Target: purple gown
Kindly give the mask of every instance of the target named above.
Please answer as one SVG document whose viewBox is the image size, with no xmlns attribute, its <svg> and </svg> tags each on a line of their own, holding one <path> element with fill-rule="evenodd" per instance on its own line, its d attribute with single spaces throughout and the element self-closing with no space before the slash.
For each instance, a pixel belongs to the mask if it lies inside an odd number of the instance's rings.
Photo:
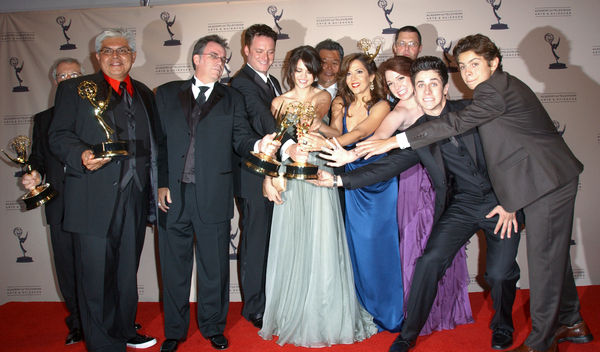
<svg viewBox="0 0 600 352">
<path fill-rule="evenodd" d="M 434 212 L 435 193 L 427 172 L 420 163 L 400 174 L 399 178 L 398 211 L 398 222 L 400 233 L 400 255 L 402 263 L 402 273 L 404 292 L 404 301 L 407 302 L 416 261 L 423 253 L 433 224 Z M 437 330 L 452 329 L 458 325 L 473 322 L 468 292 L 469 277 L 466 262 L 466 251 L 464 245 L 457 254 L 452 263 L 438 284 L 438 292 L 429 316 L 419 335 L 426 335 Z"/>
</svg>

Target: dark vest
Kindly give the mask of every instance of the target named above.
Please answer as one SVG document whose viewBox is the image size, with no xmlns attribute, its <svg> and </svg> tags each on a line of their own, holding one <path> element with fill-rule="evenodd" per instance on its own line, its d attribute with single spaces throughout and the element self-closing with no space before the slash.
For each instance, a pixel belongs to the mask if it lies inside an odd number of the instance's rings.
<svg viewBox="0 0 600 352">
<path fill-rule="evenodd" d="M 125 99 L 117 95 L 114 101 L 118 101 L 113 110 L 118 139 L 128 141 L 128 149 L 129 155 L 122 160 L 121 178 L 120 185 L 122 190 L 132 179 L 141 192 L 149 183 L 149 173 L 151 154 L 150 137 L 150 133 L 145 110 L 140 98 L 134 93 L 131 109 L 128 107 Z"/>
</svg>

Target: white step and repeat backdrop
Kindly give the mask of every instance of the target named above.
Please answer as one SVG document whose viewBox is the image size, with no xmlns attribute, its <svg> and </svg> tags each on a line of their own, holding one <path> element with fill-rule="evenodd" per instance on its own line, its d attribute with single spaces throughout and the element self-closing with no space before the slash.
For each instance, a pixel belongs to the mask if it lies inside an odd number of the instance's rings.
<svg viewBox="0 0 600 352">
<path fill-rule="evenodd" d="M 598 115 L 600 108 L 600 21 L 600 3 L 596 0 L 564 1 L 552 0 L 510 1 L 478 0 L 430 1 L 418 3 L 404 0 L 293 0 L 287 1 L 248 1 L 152 7 L 118 8 L 11 13 L 0 15 L 0 146 L 5 150 L 13 136 L 31 134 L 32 116 L 52 105 L 54 92 L 50 79 L 49 67 L 56 58 L 68 56 L 79 58 L 88 74 L 96 70 L 92 38 L 104 28 L 123 27 L 135 32 L 137 40 L 137 58 L 131 75 L 153 88 L 167 81 L 191 78 L 190 52 L 194 41 L 207 34 L 218 34 L 230 40 L 231 51 L 224 79 L 234 74 L 242 65 L 241 36 L 243 29 L 254 23 L 268 23 L 281 34 L 272 73 L 280 77 L 283 59 L 289 50 L 303 44 L 314 45 L 326 37 L 339 41 L 347 53 L 356 52 L 356 40 L 383 36 L 385 43 L 377 61 L 381 62 L 392 55 L 393 29 L 409 24 L 417 26 L 423 34 L 423 54 L 443 57 L 462 36 L 479 32 L 489 36 L 502 48 L 504 69 L 525 81 L 536 92 L 569 145 L 586 167 L 580 181 L 573 233 L 574 245 L 571 250 L 577 285 L 600 284 L 600 248 L 598 200 L 600 196 L 600 125 Z M 0 170 L 0 304 L 9 301 L 59 301 L 49 247 L 49 235 L 41 209 L 24 212 L 17 200 L 24 192 L 14 175 L 19 169 L 3 157 Z M 154 231 L 148 229 L 138 280 L 141 301 L 159 300 L 159 281 Z M 472 279 L 471 290 L 481 290 L 484 258 L 478 248 L 486 243 L 480 236 L 473 238 L 468 247 L 469 268 Z M 232 300 L 239 300 L 235 254 L 239 235 L 236 218 L 232 221 L 231 242 Z M 460 98 L 468 94 L 457 73 L 452 73 L 450 98 Z M 528 288 L 526 259 L 523 240 L 518 260 L 522 268 L 521 288 Z M 32 262 L 19 262 L 22 256 L 29 256 Z"/>
</svg>

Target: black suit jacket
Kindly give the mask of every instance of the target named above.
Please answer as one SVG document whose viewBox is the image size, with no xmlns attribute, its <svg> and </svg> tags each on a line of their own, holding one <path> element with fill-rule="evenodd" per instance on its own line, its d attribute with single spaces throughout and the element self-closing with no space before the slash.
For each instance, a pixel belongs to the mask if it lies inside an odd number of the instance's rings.
<svg viewBox="0 0 600 352">
<path fill-rule="evenodd" d="M 88 100 L 79 97 L 77 87 L 83 81 L 94 81 L 98 87 L 98 99 L 105 99 L 108 89 L 108 85 L 101 71 L 97 73 L 64 81 L 59 84 L 55 99 L 54 117 L 49 129 L 49 139 L 51 150 L 66 166 L 64 197 L 65 205 L 64 230 L 72 232 L 89 234 L 102 237 L 106 236 L 113 214 L 121 173 L 121 164 L 119 160 L 112 160 L 97 171 L 89 171 L 82 165 L 81 154 L 92 145 L 106 141 L 106 136 L 94 114 L 94 108 Z M 156 199 L 156 147 L 155 143 L 157 112 L 153 93 L 142 83 L 132 79 L 134 89 L 135 99 L 140 99 L 146 114 L 151 143 L 151 164 L 149 170 L 154 199 Z M 116 99 L 112 99 L 103 116 L 108 125 L 115 129 L 112 107 Z M 154 222 L 156 210 L 155 204 L 149 207 L 148 221 Z"/>
<path fill-rule="evenodd" d="M 233 173 L 232 156 L 234 151 L 241 155 L 245 155 L 253 148 L 258 136 L 253 133 L 247 119 L 244 101 L 241 95 L 233 89 L 216 82 L 208 100 L 202 106 L 200 119 L 196 127 L 195 136 L 195 183 L 199 215 L 204 223 L 216 223 L 230 220 L 233 216 Z M 181 204 L 181 180 L 187 151 L 190 141 L 191 132 L 188 121 L 192 109 L 193 95 L 191 89 L 191 80 L 169 82 L 157 88 L 156 96 L 162 134 L 158 138 L 159 152 L 158 157 L 159 187 L 169 187 L 172 201 Z M 159 218 L 163 217 L 165 213 L 161 212 Z"/>
<path fill-rule="evenodd" d="M 276 123 L 270 109 L 272 100 L 275 98 L 262 79 L 251 67 L 246 64 L 235 74 L 231 81 L 231 86 L 240 92 L 244 99 L 249 122 L 256 133 L 261 136 L 274 132 L 276 129 Z M 234 158 L 235 188 L 235 195 L 248 198 L 262 199 L 262 181 L 264 177 L 256 174 L 246 168 L 241 166 L 241 159 L 238 154 Z M 281 93 L 281 88 L 276 78 L 269 75 L 278 92 Z"/>
<path fill-rule="evenodd" d="M 64 165 L 50 150 L 48 134 L 50 124 L 53 117 L 54 109 L 53 107 L 35 115 L 34 119 L 31 154 L 29 158 L 29 162 L 32 168 L 38 171 L 43 180 L 45 176 L 45 182 L 50 183 L 58 193 L 53 199 L 45 204 L 46 222 L 50 225 L 57 225 L 61 223 L 63 218 Z"/>
<path fill-rule="evenodd" d="M 435 143 L 428 146 L 415 149 L 395 149 L 386 156 L 378 160 L 350 172 L 341 175 L 342 180 L 345 188 L 352 189 L 358 188 L 395 177 L 409 168 L 420 162 L 428 172 L 435 190 L 434 222 L 436 222 L 445 210 L 448 199 L 453 195 L 453 189 L 449 186 L 450 180 L 445 168 L 439 144 Z M 462 134 L 462 138 L 472 158 L 476 161 L 476 151 L 474 135 L 477 131 L 473 129 Z M 452 101 L 448 100 L 444 108 L 443 113 L 460 110 L 469 104 L 469 100 Z M 426 116 L 423 116 L 416 121 L 414 125 L 420 125 L 426 122 Z"/>
<path fill-rule="evenodd" d="M 491 182 L 501 205 L 508 211 L 514 211 L 522 208 L 555 189 L 566 184 L 583 171 L 583 166 L 576 158 L 557 131 L 551 119 L 533 91 L 523 82 L 507 73 L 496 70 L 488 80 L 479 84 L 474 91 L 472 104 L 462 110 L 446 113 L 439 119 L 407 129 L 406 135 L 412 148 L 419 148 L 435 142 L 477 127 L 480 134 Z"/>
</svg>

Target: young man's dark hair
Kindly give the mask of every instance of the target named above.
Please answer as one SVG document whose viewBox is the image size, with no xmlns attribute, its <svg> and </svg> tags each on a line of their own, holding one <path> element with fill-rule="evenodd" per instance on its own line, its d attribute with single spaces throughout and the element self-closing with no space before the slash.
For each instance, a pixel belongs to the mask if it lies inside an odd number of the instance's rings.
<svg viewBox="0 0 600 352">
<path fill-rule="evenodd" d="M 499 60 L 497 69 L 502 70 L 502 56 L 500 50 L 490 38 L 481 34 L 477 34 L 473 35 L 470 35 L 463 38 L 458 41 L 453 50 L 454 57 L 457 58 L 461 53 L 472 50 L 478 55 L 482 56 L 489 62 L 497 57 Z"/>
<path fill-rule="evenodd" d="M 338 42 L 334 41 L 331 39 L 325 39 L 317 44 L 315 48 L 318 52 L 321 50 L 327 50 L 338 51 L 340 60 L 342 60 L 344 56 L 344 52 L 343 48 Z"/>
<path fill-rule="evenodd" d="M 444 86 L 448 83 L 448 69 L 445 63 L 440 58 L 432 56 L 422 56 L 413 61 L 410 70 L 411 78 L 411 82 L 415 85 L 415 77 L 418 72 L 431 70 L 435 71 L 441 76 L 442 82 Z"/>
<path fill-rule="evenodd" d="M 396 33 L 394 39 L 394 44 L 398 39 L 398 37 L 401 32 L 412 32 L 417 34 L 419 45 L 422 45 L 422 38 L 420 32 L 416 27 L 411 25 L 407 25 L 400 28 Z"/>
<path fill-rule="evenodd" d="M 277 34 L 272 28 L 265 24 L 254 24 L 246 29 L 244 32 L 244 41 L 243 45 L 250 47 L 253 39 L 257 36 L 265 36 L 271 38 L 276 44 L 277 40 Z"/>
</svg>

